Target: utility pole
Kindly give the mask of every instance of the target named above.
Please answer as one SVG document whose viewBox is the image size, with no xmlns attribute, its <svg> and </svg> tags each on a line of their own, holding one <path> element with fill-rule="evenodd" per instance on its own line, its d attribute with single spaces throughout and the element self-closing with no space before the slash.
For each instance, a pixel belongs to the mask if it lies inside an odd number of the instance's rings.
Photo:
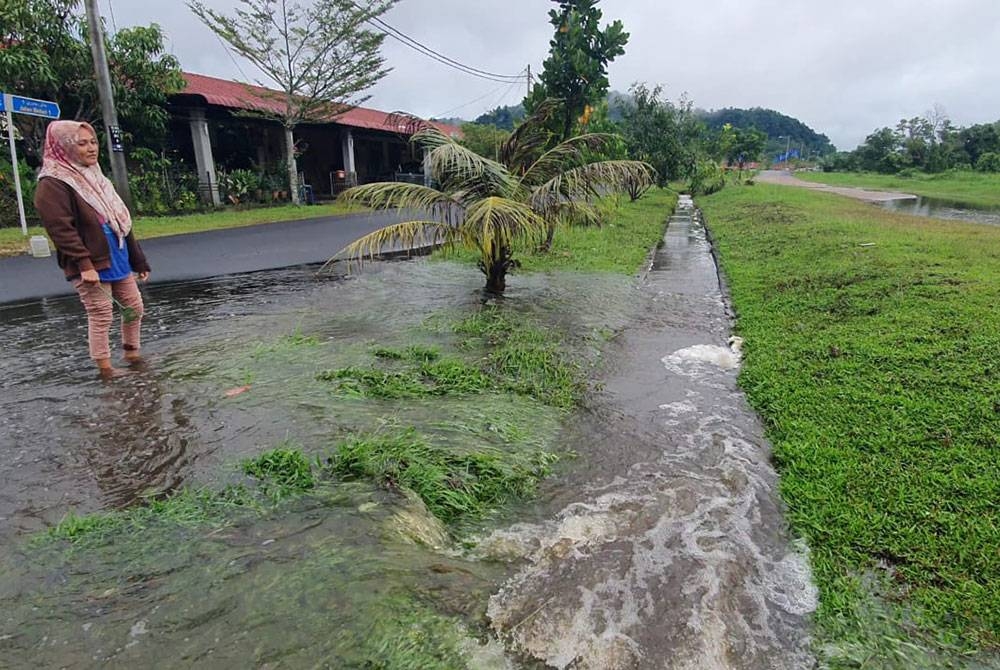
<svg viewBox="0 0 1000 670">
<path fill-rule="evenodd" d="M 527 78 L 526 80 L 527 84 L 527 88 L 526 97 L 530 97 L 531 91 L 532 79 L 530 63 L 527 66 Z"/>
<path fill-rule="evenodd" d="M 132 209 L 132 200 L 129 187 L 122 135 L 118 122 L 105 47 L 104 34 L 98 0 L 85 0 L 91 49 L 93 58 L 95 74 L 101 105 L 108 152 L 112 170 L 112 180 L 119 195 L 128 207 Z"/>
</svg>

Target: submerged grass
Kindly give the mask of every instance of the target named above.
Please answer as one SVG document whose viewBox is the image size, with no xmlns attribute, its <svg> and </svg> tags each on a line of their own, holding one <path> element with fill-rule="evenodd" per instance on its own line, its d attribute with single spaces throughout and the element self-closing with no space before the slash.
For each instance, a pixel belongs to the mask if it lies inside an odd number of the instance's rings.
<svg viewBox="0 0 1000 670">
<path fill-rule="evenodd" d="M 488 354 L 471 362 L 455 356 L 442 356 L 437 349 L 412 346 L 405 349 L 377 348 L 372 351 L 376 359 L 402 365 L 394 368 L 350 366 L 318 373 L 318 380 L 337 382 L 337 391 L 345 395 L 385 399 L 425 398 L 435 396 L 470 395 L 491 391 L 508 392 L 531 397 L 552 407 L 569 408 L 577 405 L 586 387 L 580 367 L 570 362 L 554 337 L 546 330 L 529 323 L 525 319 L 494 307 L 487 307 L 451 326 L 453 333 L 464 336 L 463 349 L 485 349 Z"/>
<path fill-rule="evenodd" d="M 556 459 L 552 454 L 538 450 L 522 453 L 515 450 L 503 450 L 486 447 L 460 452 L 434 444 L 413 430 L 390 434 L 378 434 L 350 439 L 339 444 L 333 457 L 328 460 L 329 468 L 339 476 L 368 478 L 383 486 L 411 489 L 422 499 L 432 514 L 448 524 L 464 518 L 477 518 L 512 501 L 526 498 L 533 493 L 538 481 L 549 474 L 549 468 Z"/>
<path fill-rule="evenodd" d="M 716 241 L 739 316 L 738 329 L 745 340 L 745 365 L 739 381 L 767 424 L 792 527 L 807 539 L 821 595 L 820 632 L 838 649 L 870 627 L 858 614 L 869 595 L 861 575 L 887 574 L 896 588 L 884 599 L 896 612 L 901 639 L 924 635 L 945 645 L 995 649 L 1000 643 L 1000 408 L 1000 232 L 993 227 L 938 222 L 885 212 L 838 196 L 760 184 L 752 188 L 730 188 L 699 201 Z M 847 660 L 833 667 L 857 667 Z"/>
</svg>

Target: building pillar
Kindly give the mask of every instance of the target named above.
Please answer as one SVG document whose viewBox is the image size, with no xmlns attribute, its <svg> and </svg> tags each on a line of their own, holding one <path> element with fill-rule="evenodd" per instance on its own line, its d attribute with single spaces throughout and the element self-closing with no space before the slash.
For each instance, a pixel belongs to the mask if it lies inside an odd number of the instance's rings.
<svg viewBox="0 0 1000 670">
<path fill-rule="evenodd" d="M 357 185 L 357 179 L 354 140 L 352 132 L 349 128 L 343 138 L 342 142 L 343 160 L 346 180 L 349 185 Z"/>
<path fill-rule="evenodd" d="M 425 150 L 423 157 L 423 163 L 424 185 L 429 188 L 432 187 L 432 181 L 433 183 L 430 152 Z"/>
<path fill-rule="evenodd" d="M 204 109 L 191 109 L 189 118 L 197 170 L 202 198 L 208 203 L 214 206 L 220 206 L 221 202 L 217 186 L 218 182 L 207 121 Z"/>
</svg>

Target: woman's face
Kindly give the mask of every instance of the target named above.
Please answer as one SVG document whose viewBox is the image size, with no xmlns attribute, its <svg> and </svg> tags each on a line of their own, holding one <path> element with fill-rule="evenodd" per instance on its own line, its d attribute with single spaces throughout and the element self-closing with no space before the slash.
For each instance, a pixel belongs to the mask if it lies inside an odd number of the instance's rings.
<svg viewBox="0 0 1000 670">
<path fill-rule="evenodd" d="M 81 127 L 76 139 L 73 149 L 75 156 L 75 162 L 85 167 L 89 167 L 97 164 L 98 160 L 99 147 L 97 139 L 94 133 L 85 127 Z"/>
</svg>

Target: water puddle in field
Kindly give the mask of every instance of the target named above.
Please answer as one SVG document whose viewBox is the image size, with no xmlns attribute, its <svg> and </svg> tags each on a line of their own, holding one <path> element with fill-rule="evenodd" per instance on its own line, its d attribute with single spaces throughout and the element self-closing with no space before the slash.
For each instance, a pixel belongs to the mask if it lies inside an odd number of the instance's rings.
<svg viewBox="0 0 1000 670">
<path fill-rule="evenodd" d="M 0 308 L 0 440 L 7 456 L 0 463 L 0 652 L 5 667 L 210 667 L 563 668 L 802 668 L 811 666 L 806 622 L 816 603 L 805 551 L 788 541 L 762 429 L 736 387 L 741 343 L 729 340 L 730 321 L 704 232 L 689 207 L 680 209 L 644 279 L 564 273 L 515 276 L 498 309 L 546 328 L 588 366 L 593 388 L 583 408 L 567 413 L 524 397 L 493 393 L 412 401 L 336 396 L 316 372 L 371 362 L 372 347 L 420 345 L 467 353 L 465 342 L 445 325 L 481 310 L 480 274 L 473 268 L 427 260 L 371 265 L 360 278 L 316 277 L 306 268 L 152 288 L 147 295 L 146 367 L 110 385 L 97 382 L 85 361 L 85 323 L 73 298 Z M 126 508 L 182 486 L 215 490 L 247 481 L 236 464 L 280 444 L 293 443 L 309 456 L 323 457 L 345 435 L 410 426 L 450 447 L 532 445 L 565 455 L 531 499 L 447 532 L 418 499 L 363 481 L 332 481 L 265 511 L 235 510 L 222 520 L 151 519 L 142 528 L 76 547 L 30 540 L 68 515 Z"/>
<path fill-rule="evenodd" d="M 894 212 L 919 216 L 991 225 L 1000 225 L 1000 209 L 977 208 L 964 203 L 948 201 L 948 200 L 918 196 L 913 198 L 890 200 L 879 203 L 884 208 Z"/>
</svg>

